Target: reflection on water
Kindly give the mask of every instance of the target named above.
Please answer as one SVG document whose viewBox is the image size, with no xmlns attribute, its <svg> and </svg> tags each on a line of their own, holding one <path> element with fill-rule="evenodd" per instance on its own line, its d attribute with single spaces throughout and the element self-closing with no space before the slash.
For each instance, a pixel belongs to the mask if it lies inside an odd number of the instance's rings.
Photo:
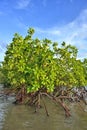
<svg viewBox="0 0 87 130">
<path fill-rule="evenodd" d="M 51 116 L 47 117 L 45 112 L 44 108 L 42 108 L 36 113 L 34 113 L 34 108 L 27 106 L 16 105 L 16 106 L 13 105 L 9 112 L 5 122 L 3 130 L 87 130 L 87 112 L 84 112 L 79 104 L 72 103 L 70 106 L 72 116 L 69 118 L 67 118 L 65 117 L 63 109 L 60 106 L 56 105 L 55 105 L 48 99 L 47 98 L 45 102 L 50 115 Z M 83 105 L 83 106 L 85 110 L 87 106 Z"/>
</svg>

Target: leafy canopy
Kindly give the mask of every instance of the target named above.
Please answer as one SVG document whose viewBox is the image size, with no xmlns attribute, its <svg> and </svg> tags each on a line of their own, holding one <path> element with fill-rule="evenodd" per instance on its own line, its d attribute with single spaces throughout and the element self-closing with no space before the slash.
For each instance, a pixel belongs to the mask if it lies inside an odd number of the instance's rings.
<svg viewBox="0 0 87 130">
<path fill-rule="evenodd" d="M 76 47 L 75 46 L 67 45 L 64 41 L 61 45 L 61 47 L 59 47 L 57 42 L 52 42 L 51 40 L 47 39 L 39 40 L 41 39 L 35 38 L 34 40 L 33 36 L 34 32 L 35 32 L 33 28 L 30 28 L 28 31 L 26 36 L 25 37 L 21 36 L 17 33 L 15 33 L 11 43 L 7 46 L 7 50 L 5 54 L 2 70 L 5 78 L 5 83 L 10 84 L 10 86 L 14 88 L 16 87 L 20 88 L 23 86 L 25 86 L 27 90 L 27 92 L 33 92 L 38 91 L 38 90 L 43 88 L 50 92 L 54 91 L 55 87 L 62 86 L 72 87 L 73 86 L 83 86 L 86 84 L 86 80 L 87 80 L 85 75 L 82 62 L 79 60 L 77 60 L 77 53 L 78 51 Z M 84 64 L 85 66 L 85 61 Z"/>
</svg>

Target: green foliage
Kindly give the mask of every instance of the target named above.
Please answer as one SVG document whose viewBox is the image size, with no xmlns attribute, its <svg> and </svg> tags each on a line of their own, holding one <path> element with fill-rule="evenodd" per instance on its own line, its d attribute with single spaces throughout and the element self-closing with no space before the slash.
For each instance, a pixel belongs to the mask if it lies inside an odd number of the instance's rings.
<svg viewBox="0 0 87 130">
<path fill-rule="evenodd" d="M 2 67 L 0 62 L 0 84 L 4 83 L 3 82 L 3 80 L 4 76 L 2 72 Z"/>
<path fill-rule="evenodd" d="M 76 47 L 70 45 L 66 45 L 66 44 L 64 41 L 61 45 L 61 47 L 58 47 L 58 43 L 52 41 L 48 39 L 39 40 L 38 38 L 34 39 L 33 40 L 32 36 L 34 33 L 34 29 L 30 28 L 28 31 L 27 35 L 23 38 L 23 37 L 16 33 L 15 34 L 12 40 L 12 44 L 11 42 L 7 47 L 7 50 L 5 54 L 4 60 L 2 68 L 3 68 L 4 80 L 6 83 L 11 85 L 11 87 L 17 87 L 21 88 L 22 86 L 26 86 L 27 92 L 34 92 L 39 90 L 40 89 L 44 88 L 49 92 L 53 92 L 56 86 L 58 87 L 61 86 L 65 86 L 69 87 L 76 86 L 84 86 L 85 84 L 85 76 L 82 62 L 78 60 L 76 60 L 77 52 L 78 52 Z"/>
<path fill-rule="evenodd" d="M 87 86 L 87 59 L 86 57 L 82 63 L 82 67 L 83 65 L 84 72 L 86 83 Z"/>
</svg>

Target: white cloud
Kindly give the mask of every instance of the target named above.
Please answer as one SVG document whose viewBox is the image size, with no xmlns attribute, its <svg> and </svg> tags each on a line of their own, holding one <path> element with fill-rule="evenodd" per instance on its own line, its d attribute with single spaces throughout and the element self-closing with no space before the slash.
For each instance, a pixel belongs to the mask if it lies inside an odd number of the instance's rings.
<svg viewBox="0 0 87 130">
<path fill-rule="evenodd" d="M 1 63 L 4 59 L 4 57 L 5 53 L 0 52 L 0 61 Z"/>
<path fill-rule="evenodd" d="M 4 50 L 0 44 L 0 52 L 3 52 Z"/>
<path fill-rule="evenodd" d="M 50 28 L 44 29 L 36 27 L 34 27 L 35 29 L 35 36 L 36 36 L 42 39 L 45 37 L 46 38 L 48 38 L 53 41 L 58 41 L 58 43 L 62 43 L 60 42 L 65 41 L 67 43 L 74 45 L 78 48 L 79 52 L 78 54 L 78 58 L 82 58 L 86 57 L 87 59 L 87 9 L 86 9 L 82 11 L 78 17 L 71 22 L 66 24 L 62 26 L 62 24 L 60 27 L 58 26 Z M 17 21 L 18 22 L 16 22 L 19 27 L 24 29 L 25 30 L 29 29 L 28 28 L 28 26 L 23 23 L 19 18 Z M 18 7 L 24 8 L 28 6 L 29 3 L 28 3 L 24 5 L 24 7 L 21 5 Z M 25 0 L 20 0 L 18 1 L 22 2 Z M 31 0 L 27 1 L 30 2 L 30 1 Z"/>
<path fill-rule="evenodd" d="M 53 28 L 44 30 L 45 29 L 41 29 L 36 27 L 35 29 L 37 33 L 41 33 L 45 34 L 45 33 L 49 35 L 56 35 L 56 36 L 60 34 L 60 31 L 57 29 Z"/>
<path fill-rule="evenodd" d="M 28 7 L 29 3 L 30 5 L 31 0 L 18 0 L 17 3 L 17 4 L 16 8 L 19 9 L 26 9 L 24 8 Z"/>
<path fill-rule="evenodd" d="M 0 52 L 5 52 L 7 44 L 0 41 Z"/>
<path fill-rule="evenodd" d="M 87 59 L 87 9 L 86 9 L 84 10 L 83 10 L 77 18 L 71 22 L 63 26 L 59 27 L 55 27 L 48 29 L 45 30 L 43 29 L 36 28 L 36 32 L 43 36 L 44 35 L 50 39 L 54 41 L 57 41 L 61 43 L 62 41 L 66 41 L 64 42 L 74 45 L 78 48 L 79 51 L 78 56 L 80 58 L 86 57 Z"/>
<path fill-rule="evenodd" d="M 3 48 L 2 44 L 1 46 L 0 44 L 0 61 L 3 61 L 5 53 L 5 49 L 7 48 Z"/>
</svg>

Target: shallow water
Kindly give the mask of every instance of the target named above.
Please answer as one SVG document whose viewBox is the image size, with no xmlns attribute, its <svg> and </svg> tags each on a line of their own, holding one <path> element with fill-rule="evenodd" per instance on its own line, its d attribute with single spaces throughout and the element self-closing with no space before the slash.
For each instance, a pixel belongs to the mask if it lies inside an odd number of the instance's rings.
<svg viewBox="0 0 87 130">
<path fill-rule="evenodd" d="M 14 100 L 14 97 L 10 97 L 12 96 L 8 97 L 8 99 L 4 96 L 3 96 L 0 94 L 0 130 L 2 130 L 3 126 L 5 122 L 6 117 L 8 113 L 8 112 L 13 100 Z M 0 87 L 0 93 L 2 89 L 3 91 L 3 86 L 1 84 Z"/>
<path fill-rule="evenodd" d="M 87 105 L 81 102 L 82 103 L 73 103 L 69 104 L 70 110 L 72 116 L 68 118 L 65 117 L 65 115 L 64 110 L 60 107 L 62 106 L 56 105 L 51 101 L 47 98 L 45 98 L 45 102 L 50 116 L 48 118 L 47 116 L 44 107 L 40 108 L 37 113 L 34 113 L 35 109 L 31 107 L 22 105 L 13 105 L 12 103 L 14 99 L 14 97 L 8 97 L 7 101 L 5 97 L 0 97 L 0 130 L 87 130 Z M 2 88 L 2 86 L 0 86 L 0 91 Z"/>
<path fill-rule="evenodd" d="M 2 130 L 2 127 L 4 123 L 7 110 L 8 103 L 4 98 L 4 97 L 0 95 L 0 130 Z M 0 86 L 0 90 L 2 90 L 3 89 L 1 85 Z"/>
<path fill-rule="evenodd" d="M 4 123 L 7 110 L 6 107 L 7 109 L 8 103 L 1 102 L 1 98 L 0 100 L 0 130 L 2 130 L 2 127 Z"/>
<path fill-rule="evenodd" d="M 45 102 L 50 116 L 48 118 L 45 112 L 44 107 L 40 109 L 37 113 L 34 113 L 35 109 L 31 107 L 22 105 L 12 105 L 9 109 L 9 111 L 6 118 L 5 117 L 6 121 L 4 122 L 4 126 L 2 130 L 87 130 L 87 106 L 81 103 L 73 103 L 68 107 L 70 107 L 72 116 L 68 118 L 65 117 L 65 114 L 62 108 L 58 105 L 54 105 L 54 103 L 48 99 L 46 99 Z M 83 110 L 84 108 L 85 112 Z"/>
</svg>

